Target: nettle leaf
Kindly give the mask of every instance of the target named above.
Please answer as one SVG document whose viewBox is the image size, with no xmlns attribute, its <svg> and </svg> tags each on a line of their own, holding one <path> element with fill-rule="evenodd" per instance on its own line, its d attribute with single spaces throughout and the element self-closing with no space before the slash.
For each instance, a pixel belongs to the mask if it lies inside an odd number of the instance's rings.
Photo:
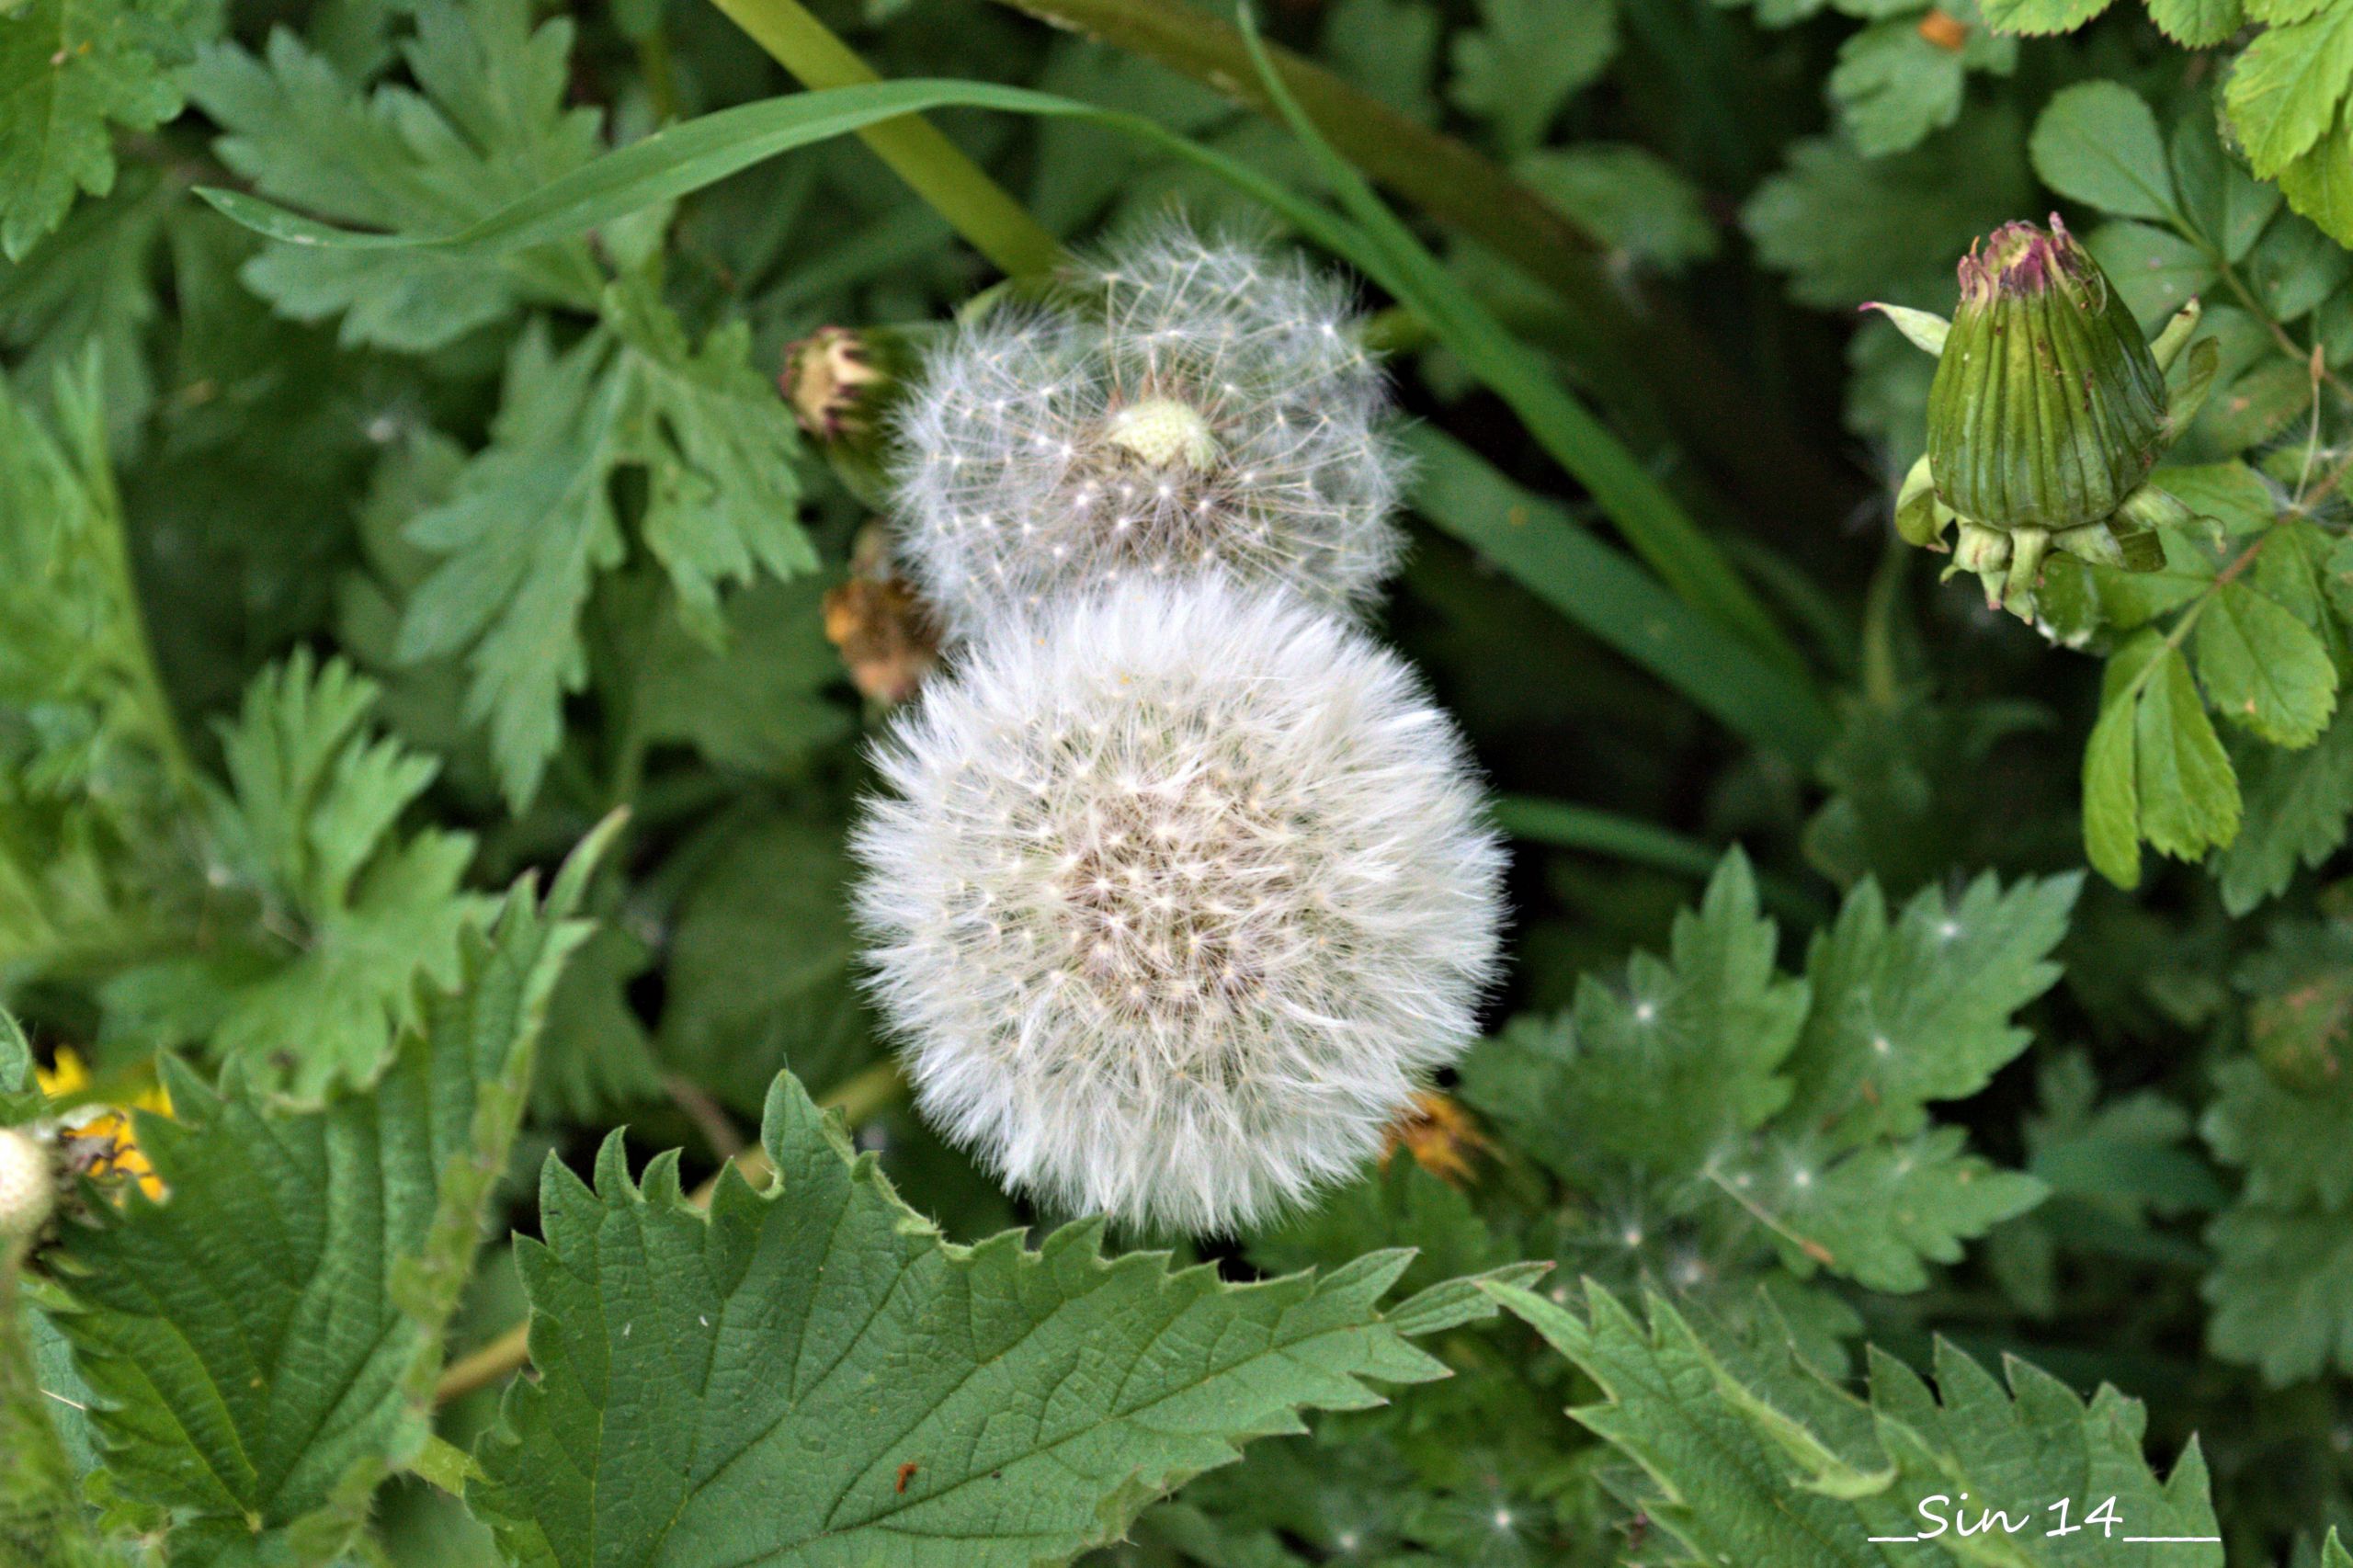
<svg viewBox="0 0 2353 1568">
<path fill-rule="evenodd" d="M 183 101 L 173 71 L 188 54 L 190 8 L 183 0 L 28 0 L 15 8 L 0 8 L 0 253 L 17 260 L 64 219 L 78 191 L 103 197 L 112 188 L 117 170 L 112 141 L 116 128 L 148 131 L 178 114 Z"/>
<path fill-rule="evenodd" d="M 460 229 L 595 157 L 601 144 L 595 110 L 566 108 L 572 24 L 557 18 L 532 29 L 522 0 L 427 0 L 402 52 L 423 92 L 385 85 L 368 97 L 290 32 L 275 30 L 262 60 L 230 43 L 206 49 L 187 75 L 192 99 L 224 129 L 216 152 L 261 193 L 347 223 L 398 232 L 439 233 Z M 312 322 L 342 316 L 342 340 L 415 353 L 439 347 L 539 301 L 592 307 L 599 283 L 584 243 L 574 241 L 498 257 L 457 256 L 421 248 L 368 251 L 270 244 L 245 265 L 239 276 L 286 316 Z"/>
<path fill-rule="evenodd" d="M 1909 150 L 1933 131 L 1954 123 L 1961 112 L 1969 71 L 2007 75 L 2016 65 L 2017 41 L 1984 28 L 1972 28 L 1959 49 L 1930 40 L 1913 15 L 1873 23 L 1847 38 L 1828 81 L 1828 92 L 1857 150 L 1872 158 Z"/>
<path fill-rule="evenodd" d="M 1375 1305 L 1411 1258 L 1377 1253 L 1326 1275 L 1229 1286 L 1208 1266 L 1171 1272 L 1165 1255 L 1099 1256 L 1099 1224 L 1066 1226 L 1032 1252 L 1011 1232 L 970 1248 L 946 1244 L 788 1075 L 770 1092 L 762 1141 L 779 1175 L 766 1195 L 726 1173 L 706 1217 L 681 1197 L 676 1155 L 661 1156 L 633 1183 L 618 1134 L 601 1151 L 593 1191 L 551 1160 L 541 1185 L 545 1244 L 521 1244 L 538 1380 L 509 1388 L 500 1426 L 483 1441 L 469 1501 L 515 1562 L 555 1568 L 738 1568 L 786 1562 L 1027 1568 L 1116 1537 L 1142 1505 L 1188 1476 L 1233 1460 L 1243 1439 L 1299 1430 L 1302 1408 L 1359 1409 L 1381 1403 L 1366 1380 L 1412 1383 L 1444 1375 L 1444 1367 L 1411 1346 Z M 1456 1290 L 1432 1326 L 1478 1314 Z"/>
<path fill-rule="evenodd" d="M 1745 856 L 1734 850 L 1716 871 L 1700 908 L 1676 916 L 1667 960 L 1639 953 L 1629 963 L 1621 985 L 1585 976 L 1571 1011 L 1553 1020 L 1523 1018 L 1474 1051 L 1462 1066 L 1464 1097 L 1507 1134 L 1512 1146 L 1543 1162 L 1567 1181 L 1586 1184 L 1608 1167 L 1631 1161 L 1659 1174 L 1696 1174 L 1731 1137 L 1759 1127 L 1789 1100 L 1791 1085 L 1781 1071 L 1807 1014 L 1808 986 L 1777 972 L 1777 927 L 1759 913 L 1755 880 Z"/>
<path fill-rule="evenodd" d="M 174 1564 L 332 1563 L 365 1518 L 373 1488 L 425 1440 L 443 1328 L 466 1281 L 492 1185 L 505 1165 L 529 1085 L 533 1040 L 564 957 L 585 929 L 566 918 L 597 850 L 589 846 L 567 868 L 542 911 L 526 889 L 512 895 L 492 931 L 468 933 L 458 989 L 426 997 L 393 1063 L 370 1094 L 342 1096 L 313 1113 L 276 1110 L 250 1077 L 233 1068 L 217 1093 L 184 1071 L 171 1074 L 174 1117 L 140 1116 L 137 1140 L 169 1191 L 161 1203 L 131 1192 L 119 1212 L 102 1207 L 68 1226 L 57 1255 L 65 1292 L 60 1320 L 97 1402 L 93 1413 L 113 1488 L 126 1499 L 172 1509 Z"/>
<path fill-rule="evenodd" d="M 2119 887 L 2138 885 L 2141 840 L 2177 858 L 2195 859 L 2233 841 L 2238 831 L 2242 807 L 2238 783 L 2182 653 L 2154 631 L 2144 631 L 2120 648 L 2108 665 L 2101 714 L 2087 743 L 2083 769 L 2086 846 L 2092 865 Z"/>
<path fill-rule="evenodd" d="M 767 384 L 747 367 L 748 337 L 740 327 L 722 329 L 696 349 L 646 282 L 631 278 L 606 290 L 606 325 L 559 356 L 539 327 L 522 334 L 508 362 L 504 400 L 488 445 L 459 474 L 453 496 L 416 517 L 404 530 L 407 541 L 443 559 L 406 604 L 399 655 L 411 663 L 462 653 L 469 672 L 467 719 L 488 725 L 494 760 L 509 802 L 519 810 L 531 800 L 562 735 L 563 697 L 585 686 L 589 665 L 580 619 L 597 574 L 619 566 L 626 551 L 610 481 L 624 467 L 644 470 L 649 495 L 643 520 L 648 543 L 667 571 L 688 624 L 711 642 L 722 635 L 715 592 L 720 584 L 814 569 L 815 552 L 796 520 L 798 439 L 790 417 Z"/>
<path fill-rule="evenodd" d="M 2087 1403 L 2057 1380 L 2019 1360 L 2006 1363 L 2006 1386 L 1962 1352 L 1938 1342 L 1932 1385 L 1890 1356 L 1872 1354 L 1868 1398 L 1859 1397 L 1804 1359 L 1789 1342 L 1701 1332 L 1663 1300 L 1649 1301 L 1647 1328 L 1607 1291 L 1589 1286 L 1582 1315 L 1523 1290 L 1495 1284 L 1486 1289 L 1600 1386 L 1606 1402 L 1570 1413 L 1642 1468 L 1651 1484 L 1642 1498 L 1649 1517 L 1702 1562 L 1754 1568 L 1833 1568 L 1946 1560 L 1938 1546 L 1910 1545 L 1942 1520 L 1939 1543 L 1972 1561 L 2007 1567 L 2221 1568 L 2223 1561 L 2204 1460 L 2194 1441 L 2162 1482 L 2145 1460 L 2145 1409 L 2106 1385 Z M 2017 1527 L 1957 1535 L 1954 1519 L 1999 1507 Z M 2122 1530 L 2080 1527 L 2081 1519 L 2109 1498 Z M 2053 1536 L 2052 1505 L 2064 1498 L 2079 1528 Z M 2126 1535 L 2172 1541 L 2151 1546 Z"/>
</svg>

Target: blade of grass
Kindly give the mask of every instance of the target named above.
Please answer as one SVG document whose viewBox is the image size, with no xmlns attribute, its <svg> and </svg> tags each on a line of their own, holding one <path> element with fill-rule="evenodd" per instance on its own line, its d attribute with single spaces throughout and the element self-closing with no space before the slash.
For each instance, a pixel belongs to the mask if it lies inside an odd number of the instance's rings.
<svg viewBox="0 0 2353 1568">
<path fill-rule="evenodd" d="M 1523 489 L 1454 438 L 1426 426 L 1407 432 L 1406 444 L 1418 461 L 1416 508 L 1435 525 L 1493 561 L 1567 619 L 1665 682 L 1743 738 L 1805 767 L 1826 743 L 1833 725 L 1828 709 L 1808 686 L 1677 599 L 1638 563 L 1574 521 L 1564 506 Z"/>
<path fill-rule="evenodd" d="M 1413 120 L 1313 61 L 1269 44 L 1282 80 L 1319 130 L 1349 163 L 1438 222 L 1494 252 L 1550 290 L 1563 303 L 1578 332 L 1570 358 L 1622 428 L 1655 397 L 1670 412 L 1676 435 L 1708 470 L 1733 487 L 1753 513 L 1805 524 L 1843 510 L 1859 487 L 1857 479 L 1835 470 L 1769 403 L 1758 398 L 1690 324 L 1673 299 L 1611 267 L 1604 247 L 1548 199 L 1472 146 Z M 1162 64 L 1258 113 L 1279 112 L 1251 67 L 1248 49 L 1237 28 L 1197 8 L 1159 0 L 996 0 L 1000 5 Z M 1674 7 L 1639 6 L 1636 15 Z"/>
<path fill-rule="evenodd" d="M 1511 836 L 1523 841 L 1604 856 L 1703 881 L 1712 874 L 1724 853 L 1699 841 L 1646 822 L 1571 803 L 1522 796 L 1498 798 L 1491 808 L 1495 824 Z M 1784 917 L 1807 926 L 1821 925 L 1828 915 L 1827 904 L 1794 885 L 1768 874 L 1759 876 L 1759 891 L 1768 905 Z"/>
<path fill-rule="evenodd" d="M 952 104 L 1080 119 L 1136 137 L 1218 175 L 1290 221 L 1306 237 L 1386 282 L 1399 272 L 1358 227 L 1252 168 L 1139 117 L 1022 89 L 972 83 L 910 81 L 810 92 L 734 108 L 664 130 L 548 184 L 466 230 L 442 236 L 356 234 L 309 220 L 241 193 L 206 189 L 205 198 L 230 216 L 271 237 L 314 246 L 372 248 L 412 245 L 462 251 L 505 250 L 574 234 L 653 203 L 686 194 L 779 153 L 896 116 Z M 1457 506 L 1449 528 L 1478 546 L 1558 608 L 1665 679 L 1745 738 L 1804 760 L 1827 732 L 1826 711 L 1802 676 L 1747 642 L 1685 606 L 1633 562 L 1574 528 L 1499 531 L 1502 506 L 1484 517 Z M 1639 475 L 1639 466 L 1597 425 L 1593 436 Z M 1464 451 L 1446 467 L 1458 472 L 1477 460 Z M 1586 417 L 1554 387 L 1550 396 Z M 1474 370 L 1488 361 L 1464 354 Z M 1525 496 L 1528 510 L 1548 505 Z"/>
<path fill-rule="evenodd" d="M 859 131 L 860 138 L 932 209 L 949 220 L 970 243 L 1008 276 L 1030 276 L 1051 271 L 1061 259 L 1061 244 L 991 177 L 927 121 L 910 116 L 882 121 Z M 879 74 L 797 0 L 713 0 L 713 4 L 805 87 L 813 91 L 874 84 Z"/>
<path fill-rule="evenodd" d="M 1427 321 L 1483 382 L 1503 398 L 1551 457 L 1586 487 L 1636 551 L 1683 597 L 1791 669 L 1803 670 L 1803 660 L 1758 599 L 1661 483 L 1455 280 L 1358 174 L 1322 138 L 1267 58 L 1247 6 L 1240 11 L 1242 32 L 1264 86 L 1374 251 L 1373 262 L 1352 256 L 1389 291 Z"/>
</svg>

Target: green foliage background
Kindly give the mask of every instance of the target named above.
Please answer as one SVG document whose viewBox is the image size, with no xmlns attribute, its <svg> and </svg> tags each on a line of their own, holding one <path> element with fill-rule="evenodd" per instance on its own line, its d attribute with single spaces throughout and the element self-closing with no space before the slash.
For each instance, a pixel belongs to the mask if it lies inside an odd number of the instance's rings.
<svg viewBox="0 0 2353 1568">
<path fill-rule="evenodd" d="M 2353 0 L 1282 0 L 1257 19 L 1286 64 L 1262 75 L 1230 11 L 1173 0 L 0 0 L 0 1126 L 170 1091 L 136 1133 L 169 1198 L 81 1192 L 26 1260 L 0 1259 L 0 1564 L 424 1568 L 1112 1564 L 2333 1564 L 2353 1514 L 2353 895 L 2338 858 L 2353 810 Z M 1413 427 L 1412 553 L 1381 623 L 1467 729 L 1513 843 L 1511 974 L 1447 1095 L 1460 1125 L 1263 1233 L 1173 1246 L 1011 1200 L 904 1108 L 858 984 L 844 837 L 881 712 L 853 690 L 823 611 L 872 511 L 859 467 L 803 435 L 773 382 L 788 344 L 824 324 L 908 329 L 1171 204 L 1355 268 Z M 2149 576 L 2055 560 L 2035 628 L 1995 614 L 1891 532 L 1893 485 L 1918 454 L 1931 364 L 1864 302 L 1949 311 L 1955 258 L 1994 224 L 2059 210 L 2149 326 L 2197 295 L 2222 378 L 2161 478 L 2199 514 Z M 1966 1494 L 2031 1528 L 1908 1543 L 1923 1498 Z M 52 1103 L 33 1077 L 65 1050 L 94 1074 Z"/>
</svg>

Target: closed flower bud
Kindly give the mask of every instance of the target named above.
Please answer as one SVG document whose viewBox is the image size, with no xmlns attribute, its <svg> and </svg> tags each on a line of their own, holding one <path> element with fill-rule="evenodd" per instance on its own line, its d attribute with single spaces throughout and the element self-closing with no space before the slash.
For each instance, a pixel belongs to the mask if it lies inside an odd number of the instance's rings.
<svg viewBox="0 0 2353 1568">
<path fill-rule="evenodd" d="M 2022 222 L 2003 226 L 1960 264 L 1961 298 L 1930 391 L 1927 448 L 1938 494 L 1961 517 L 2002 532 L 2034 527 L 2055 532 L 2103 520 L 2147 477 L 2165 445 L 2165 382 L 2134 319 L 2097 265 L 2053 215 L 2050 233 Z"/>
<path fill-rule="evenodd" d="M 2032 620 L 2043 563 L 2052 549 L 2114 570 L 2149 573 L 2165 562 L 2157 526 L 2188 520 L 2187 509 L 2150 481 L 2157 462 L 2194 415 L 2213 376 L 2220 351 L 2211 340 L 2198 345 L 2179 394 L 2169 396 L 2165 371 L 2197 331 L 2200 309 L 2193 300 L 2154 341 L 2147 339 L 2100 267 L 2053 213 L 2049 231 L 2026 222 L 2007 223 L 1978 244 L 1960 264 L 1961 305 L 1949 324 L 1925 312 L 1879 305 L 1912 342 L 1939 358 L 1928 401 L 1927 451 L 1898 494 L 1896 526 L 1904 540 L 1939 551 L 1947 529 L 1960 525 L 1953 571 L 1973 573 L 1984 585 L 1989 603 Z"/>
</svg>

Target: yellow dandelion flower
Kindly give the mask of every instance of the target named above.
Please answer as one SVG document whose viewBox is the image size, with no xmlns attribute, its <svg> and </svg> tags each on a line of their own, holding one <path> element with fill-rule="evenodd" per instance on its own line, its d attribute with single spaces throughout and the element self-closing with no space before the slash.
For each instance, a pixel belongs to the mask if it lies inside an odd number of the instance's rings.
<svg viewBox="0 0 2353 1568">
<path fill-rule="evenodd" d="M 167 1094 L 158 1085 L 142 1090 L 123 1106 L 95 1104 L 77 1107 L 58 1118 L 61 1130 L 68 1138 L 90 1151 L 93 1172 L 132 1178 L 151 1199 L 162 1197 L 165 1187 L 136 1142 L 130 1111 L 136 1109 L 169 1116 L 173 1109 Z M 52 1100 L 69 1097 L 88 1088 L 93 1081 L 86 1065 L 76 1051 L 62 1048 L 56 1051 L 54 1068 L 36 1071 L 37 1082 Z"/>
</svg>

